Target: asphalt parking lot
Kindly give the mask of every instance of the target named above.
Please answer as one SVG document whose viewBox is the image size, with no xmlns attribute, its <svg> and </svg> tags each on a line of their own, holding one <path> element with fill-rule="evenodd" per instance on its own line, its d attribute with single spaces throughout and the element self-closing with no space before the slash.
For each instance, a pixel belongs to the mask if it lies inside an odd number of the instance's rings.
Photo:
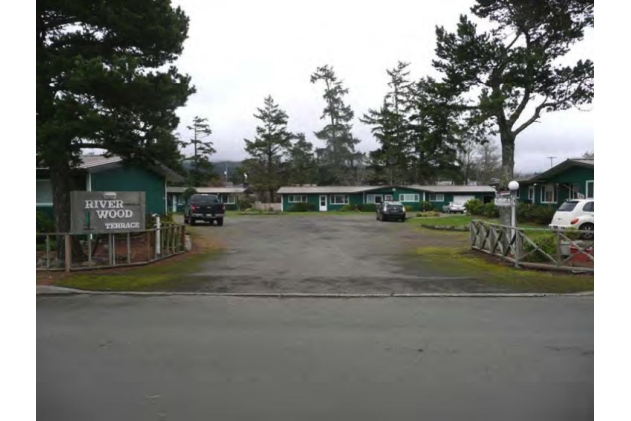
<svg viewBox="0 0 631 421">
<path fill-rule="evenodd" d="M 488 285 L 476 275 L 451 272 L 448 265 L 437 266 L 422 261 L 416 254 L 416 249 L 423 245 L 467 245 L 467 235 L 460 233 L 455 236 L 412 229 L 407 223 L 377 221 L 373 213 L 364 215 L 247 216 L 226 218 L 224 227 L 202 225 L 191 228 L 196 236 L 206 236 L 225 245 L 225 251 L 211 256 L 192 273 L 187 275 L 170 289 L 210 292 L 235 293 L 254 292 L 277 293 L 407 293 L 506 292 L 501 287 Z"/>
</svg>

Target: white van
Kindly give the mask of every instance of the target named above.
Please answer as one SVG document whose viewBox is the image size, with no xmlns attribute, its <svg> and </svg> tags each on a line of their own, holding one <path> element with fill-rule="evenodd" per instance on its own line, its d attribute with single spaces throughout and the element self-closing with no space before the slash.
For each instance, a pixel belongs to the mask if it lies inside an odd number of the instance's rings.
<svg viewBox="0 0 631 421">
<path fill-rule="evenodd" d="M 586 231 L 594 231 L 594 198 L 591 199 L 576 199 L 568 200 L 559 207 L 554 215 L 549 227 L 553 229 L 560 229 L 575 228 Z M 586 238 L 592 238 L 594 233 L 586 233 L 581 237 Z"/>
</svg>

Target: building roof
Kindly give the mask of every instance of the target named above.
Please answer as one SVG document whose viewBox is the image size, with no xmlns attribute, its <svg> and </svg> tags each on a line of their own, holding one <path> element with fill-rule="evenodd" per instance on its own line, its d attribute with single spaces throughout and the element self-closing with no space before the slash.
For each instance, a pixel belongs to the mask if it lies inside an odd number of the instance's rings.
<svg viewBox="0 0 631 421">
<path fill-rule="evenodd" d="M 542 182 L 549 178 L 558 174 L 572 167 L 578 166 L 588 168 L 594 168 L 594 159 L 578 158 L 580 159 L 568 159 L 560 163 L 546 171 L 542 173 L 536 175 L 525 181 L 526 182 Z"/>
<path fill-rule="evenodd" d="M 312 187 L 286 186 L 282 187 L 278 190 L 278 194 L 347 194 L 367 192 L 373 190 L 392 188 L 402 188 L 422 191 L 442 193 L 495 193 L 495 189 L 490 186 L 469 186 L 447 185 L 434 185 L 430 186 L 410 185 L 394 185 L 376 186 L 322 186 Z"/>
<path fill-rule="evenodd" d="M 79 169 L 83 169 L 92 172 L 104 169 L 110 166 L 120 165 L 123 163 L 123 159 L 118 156 L 111 156 L 107 157 L 103 155 L 86 155 L 81 158 L 82 162 L 78 166 Z M 154 164 L 149 166 L 152 170 L 165 176 L 168 181 L 175 182 L 183 182 L 185 179 L 181 175 L 164 165 L 156 161 Z M 47 168 L 37 168 L 37 170 L 47 170 Z"/>
<path fill-rule="evenodd" d="M 248 190 L 246 187 L 242 187 L 236 186 L 238 187 L 194 187 L 197 193 L 214 194 L 233 194 L 244 193 Z M 189 187 L 183 187 L 167 186 L 167 193 L 183 193 Z"/>
</svg>

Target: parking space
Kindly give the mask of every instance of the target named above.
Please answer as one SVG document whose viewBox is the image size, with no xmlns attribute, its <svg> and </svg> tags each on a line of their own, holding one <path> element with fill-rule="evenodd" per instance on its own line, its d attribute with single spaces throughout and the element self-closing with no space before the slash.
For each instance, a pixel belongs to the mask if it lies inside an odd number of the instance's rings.
<svg viewBox="0 0 631 421">
<path fill-rule="evenodd" d="M 498 287 L 492 287 L 467 274 L 453 274 L 446 266 L 438 267 L 418 258 L 416 249 L 423 246 L 450 245 L 466 245 L 466 235 L 452 236 L 412 229 L 408 224 L 399 222 L 381 222 L 376 220 L 374 214 L 356 215 L 257 216 L 227 218 L 224 227 L 200 226 L 191 228 L 198 237 L 209 236 L 225 245 L 225 251 L 208 257 L 197 270 L 172 288 L 176 289 L 212 292 L 383 293 L 446 292 L 502 292 Z"/>
</svg>

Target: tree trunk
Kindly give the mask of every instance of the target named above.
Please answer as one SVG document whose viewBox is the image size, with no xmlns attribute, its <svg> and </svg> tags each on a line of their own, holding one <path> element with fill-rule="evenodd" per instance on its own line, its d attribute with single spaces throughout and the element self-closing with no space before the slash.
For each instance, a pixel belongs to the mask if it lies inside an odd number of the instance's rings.
<svg viewBox="0 0 631 421">
<path fill-rule="evenodd" d="M 50 166 L 50 173 L 53 197 L 53 210 L 56 228 L 56 233 L 62 234 L 70 232 L 71 227 L 70 192 L 76 189 L 75 182 L 71 169 L 68 163 L 64 161 Z M 73 261 L 79 262 L 85 260 L 85 255 L 77 236 L 72 237 L 72 253 Z M 62 261 L 65 257 L 64 236 L 58 234 L 57 239 L 57 256 Z"/>
<path fill-rule="evenodd" d="M 498 190 L 503 191 L 508 191 L 508 183 L 513 180 L 514 170 L 515 136 L 503 130 L 501 134 L 502 162 L 502 170 Z M 499 212 L 500 224 L 505 225 L 511 225 L 511 207 L 499 207 Z"/>
</svg>

